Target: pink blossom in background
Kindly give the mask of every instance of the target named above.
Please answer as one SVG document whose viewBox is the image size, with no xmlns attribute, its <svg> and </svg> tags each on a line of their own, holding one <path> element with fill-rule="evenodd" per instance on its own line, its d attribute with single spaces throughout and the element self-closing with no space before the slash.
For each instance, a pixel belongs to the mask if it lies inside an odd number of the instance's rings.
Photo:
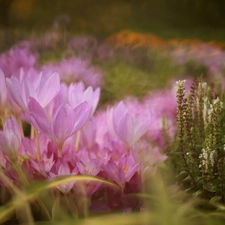
<svg viewBox="0 0 225 225">
<path fill-rule="evenodd" d="M 49 52 L 50 50 L 54 50 L 58 45 L 62 44 L 62 36 L 60 32 L 58 32 L 51 30 L 49 30 L 43 34 L 41 38 L 32 38 L 23 40 L 16 44 L 16 47 L 18 47 L 22 49 L 29 49 L 36 53 L 47 52 L 45 51 Z"/>
<path fill-rule="evenodd" d="M 95 37 L 89 36 L 90 37 L 84 36 L 76 36 L 74 37 L 68 41 L 67 46 L 67 51 L 69 51 L 73 50 L 73 51 L 76 57 L 77 56 L 86 59 L 92 59 L 93 56 L 96 50 L 97 46 L 97 39 L 96 41 Z"/>
<path fill-rule="evenodd" d="M 225 67 L 224 61 L 225 59 L 225 54 L 224 50 L 220 49 L 221 48 L 211 46 L 204 43 L 198 43 L 198 45 L 194 46 L 183 46 L 179 48 L 173 49 L 170 53 L 171 56 L 175 59 L 178 64 L 185 64 L 191 61 L 193 61 L 197 63 L 197 65 L 204 65 L 206 68 L 210 76 L 212 75 L 216 75 L 223 76 L 223 71 Z"/>
<path fill-rule="evenodd" d="M 98 87 L 102 86 L 103 80 L 102 72 L 100 68 L 92 66 L 90 61 L 84 59 L 78 58 L 73 58 L 69 59 L 65 59 L 57 63 L 50 63 L 45 65 L 40 69 L 46 72 L 57 72 L 60 74 L 61 80 L 67 82 L 65 83 L 77 82 L 81 81 L 87 86 L 91 86 L 95 88 Z"/>
<path fill-rule="evenodd" d="M 97 58 L 100 62 L 103 62 L 107 60 L 108 61 L 112 61 L 112 63 L 115 59 L 115 49 L 111 46 L 104 43 L 100 45 L 99 45 L 96 52 Z"/>
<path fill-rule="evenodd" d="M 165 90 L 161 91 L 157 91 L 150 93 L 150 95 L 146 97 L 143 103 L 142 110 L 146 112 L 148 112 L 151 107 L 152 122 L 148 130 L 147 135 L 149 139 L 154 141 L 157 145 L 163 147 L 164 145 L 164 141 L 162 129 L 162 117 L 164 117 L 168 124 L 169 131 L 168 129 L 168 131 L 171 138 L 172 138 L 175 133 L 176 127 L 176 109 L 177 107 L 176 98 L 173 92 L 173 90 Z"/>
<path fill-rule="evenodd" d="M 36 67 L 37 62 L 38 58 L 37 55 L 32 54 L 29 48 L 20 48 L 16 46 L 9 50 L 9 52 L 1 54 L 0 57 L 0 67 L 4 73 L 6 77 L 10 77 L 14 75 L 15 76 L 19 76 L 20 70 L 21 69 L 22 69 L 26 72 L 31 69 Z"/>
</svg>

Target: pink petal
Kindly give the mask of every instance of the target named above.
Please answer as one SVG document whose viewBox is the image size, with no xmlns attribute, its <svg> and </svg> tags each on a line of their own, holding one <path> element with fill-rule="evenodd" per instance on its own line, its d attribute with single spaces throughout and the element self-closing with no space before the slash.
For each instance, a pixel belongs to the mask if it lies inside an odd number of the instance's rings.
<svg viewBox="0 0 225 225">
<path fill-rule="evenodd" d="M 83 127 L 85 123 L 86 123 L 90 116 L 91 110 L 91 108 L 87 102 L 84 102 L 80 104 L 75 108 L 74 107 L 74 112 L 75 122 L 72 133 L 74 134 L 76 132 Z"/>
<path fill-rule="evenodd" d="M 134 122 L 134 143 L 138 141 L 147 131 L 149 127 L 150 123 L 150 118 L 145 119 L 147 120 L 143 119 L 140 115 Z"/>
<path fill-rule="evenodd" d="M 42 78 L 40 82 L 39 90 L 37 92 L 38 98 L 40 102 L 40 104 L 44 107 L 54 98 L 59 91 L 60 87 L 60 78 L 58 73 L 55 73 L 50 76 L 51 77 L 46 78 L 45 76 L 42 76 Z"/>
<path fill-rule="evenodd" d="M 32 124 L 36 129 L 48 136 L 51 137 L 53 136 L 53 133 L 51 125 L 43 109 L 40 105 L 34 98 L 30 97 L 28 104 L 28 109 L 30 113 L 30 116 Z"/>
<path fill-rule="evenodd" d="M 63 144 L 67 138 L 71 136 L 72 134 L 73 127 L 75 123 L 74 111 L 72 107 L 71 106 L 67 104 L 63 104 L 58 111 L 53 122 L 53 130 L 58 143 Z"/>
<path fill-rule="evenodd" d="M 23 100 L 20 94 L 19 93 L 21 92 L 20 88 L 20 84 L 18 80 L 19 79 L 17 79 L 13 76 L 10 78 L 6 78 L 6 81 L 7 87 L 11 96 L 13 99 L 21 108 L 26 109 L 26 105 Z"/>
<path fill-rule="evenodd" d="M 122 141 L 126 143 L 129 147 L 133 144 L 134 125 L 132 117 L 127 113 L 119 120 L 119 124 L 117 132 L 116 130 L 118 136 L 120 137 Z"/>
<path fill-rule="evenodd" d="M 5 154 L 11 158 L 15 158 L 18 156 L 18 152 L 21 144 L 21 135 L 20 128 L 15 118 L 12 115 L 12 118 L 7 118 L 4 126 L 4 130 L 2 131 L 0 131 L 0 146 L 2 150 Z"/>
<path fill-rule="evenodd" d="M 7 98 L 7 90 L 6 85 L 5 76 L 2 70 L 0 68 L 0 107 L 3 107 L 5 105 Z"/>
<path fill-rule="evenodd" d="M 24 103 L 25 103 L 27 109 L 27 105 L 29 97 L 33 97 L 33 98 L 37 99 L 37 95 L 36 94 L 32 83 L 29 79 L 25 77 L 21 83 L 20 91 L 21 95 L 22 98 Z"/>
</svg>

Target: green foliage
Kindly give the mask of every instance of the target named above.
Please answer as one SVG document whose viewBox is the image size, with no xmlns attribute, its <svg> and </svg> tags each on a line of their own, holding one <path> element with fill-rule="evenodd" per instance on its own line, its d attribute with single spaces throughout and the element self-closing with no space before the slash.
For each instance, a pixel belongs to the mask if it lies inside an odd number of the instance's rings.
<svg viewBox="0 0 225 225">
<path fill-rule="evenodd" d="M 184 65 L 185 70 L 185 74 L 189 75 L 200 74 L 204 74 L 202 75 L 207 76 L 207 67 L 204 65 L 200 65 L 193 60 L 191 60 L 185 64 Z"/>
<path fill-rule="evenodd" d="M 10 182 L 8 178 L 1 172 L 0 176 L 5 182 L 9 182 L 11 188 L 15 195 L 13 199 L 8 203 L 0 207 L 0 223 L 5 222 L 14 211 L 18 211 L 22 207 L 24 208 L 28 207 L 28 202 L 33 202 L 33 207 L 35 202 L 37 202 L 39 210 L 39 219 L 43 220 L 43 218 L 47 218 L 51 220 L 57 219 L 64 219 L 68 217 L 68 215 L 64 213 L 65 206 L 70 209 L 72 214 L 76 214 L 79 212 L 75 212 L 75 208 L 72 208 L 72 202 L 64 204 L 63 205 L 63 201 L 68 201 L 68 198 L 65 198 L 65 195 L 60 196 L 60 195 L 52 200 L 49 195 L 47 198 L 48 201 L 53 202 L 53 206 L 50 206 L 50 209 L 47 209 L 46 204 L 43 203 L 44 200 L 40 198 L 41 194 L 58 186 L 59 185 L 65 184 L 69 182 L 80 182 L 81 184 L 87 182 L 100 182 L 108 186 L 110 186 L 116 189 L 121 189 L 117 185 L 102 179 L 96 177 L 88 176 L 81 176 L 77 175 L 71 176 L 64 176 L 54 179 L 50 181 L 45 181 L 33 182 L 32 184 L 28 184 L 22 191 Z M 31 212 L 27 211 L 25 216 L 30 223 L 31 223 L 28 217 L 32 217 Z M 79 196 L 73 206 L 75 206 L 78 201 L 82 200 L 83 202 L 83 197 Z M 40 218 L 41 213 L 46 216 Z M 85 205 L 86 209 L 83 210 L 87 211 L 88 205 Z M 28 209 L 30 210 L 30 206 Z"/>
<path fill-rule="evenodd" d="M 206 204 L 206 202 L 197 198 L 190 198 L 190 196 L 182 191 L 177 189 L 177 187 L 169 186 L 169 184 L 174 182 L 171 178 L 170 169 L 163 165 L 162 165 L 160 170 L 152 177 L 146 180 L 142 194 L 133 195 L 133 198 L 142 198 L 145 202 L 144 210 L 139 212 L 121 213 L 123 212 L 113 213 L 97 214 L 86 216 L 82 216 L 76 212 L 74 213 L 68 213 L 68 201 L 70 201 L 71 196 L 61 195 L 54 194 L 54 195 L 49 194 L 51 189 L 60 184 L 72 181 L 81 182 L 91 181 L 96 182 L 104 182 L 106 181 L 88 176 L 73 176 L 58 178 L 51 181 L 40 181 L 27 186 L 23 191 L 24 198 L 16 194 L 11 202 L 0 208 L 1 222 L 5 224 L 21 224 L 14 220 L 8 221 L 4 220 L 9 212 L 15 209 L 19 212 L 20 207 L 24 207 L 24 202 L 30 202 L 31 206 L 34 206 L 35 200 L 40 199 L 43 201 L 51 215 L 51 219 L 40 218 L 40 217 L 35 220 L 37 222 L 25 223 L 26 224 L 54 225 L 57 224 L 70 225 L 74 224 L 81 225 L 101 225 L 105 224 L 112 225 L 137 225 L 146 224 L 169 225 L 212 225 L 222 225 L 223 223 L 225 208 L 217 202 L 215 197 L 209 205 L 212 207 L 216 207 L 219 209 L 214 213 L 202 212 L 199 207 Z M 105 185 L 115 185 L 108 182 Z M 45 191 L 48 195 L 41 195 Z M 50 200 L 50 208 L 48 205 Z"/>
<path fill-rule="evenodd" d="M 104 75 L 104 86 L 101 93 L 101 103 L 106 103 L 111 101 L 118 100 L 130 95 L 134 96 L 141 97 L 145 95 L 150 91 L 156 88 L 162 88 L 166 86 L 173 75 L 173 78 L 180 77 L 183 72 L 183 68 L 179 66 L 175 66 L 172 60 L 170 60 L 168 56 L 161 54 L 155 54 L 151 57 L 155 57 L 151 68 L 145 69 L 133 64 L 126 63 L 122 61 L 111 64 L 107 64 L 103 65 Z"/>
</svg>

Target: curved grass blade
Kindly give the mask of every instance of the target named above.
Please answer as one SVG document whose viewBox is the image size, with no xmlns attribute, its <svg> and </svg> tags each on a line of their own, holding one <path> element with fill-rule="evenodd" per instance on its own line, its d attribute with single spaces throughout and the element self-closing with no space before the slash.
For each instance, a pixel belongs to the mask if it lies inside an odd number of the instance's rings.
<svg viewBox="0 0 225 225">
<path fill-rule="evenodd" d="M 0 222 L 4 220 L 6 216 L 13 212 L 15 209 L 23 204 L 27 201 L 29 201 L 33 199 L 39 195 L 41 193 L 57 186 L 58 185 L 73 181 L 78 182 L 100 182 L 107 185 L 117 189 L 121 191 L 120 187 L 111 182 L 107 181 L 103 179 L 86 175 L 71 175 L 69 176 L 64 176 L 58 177 L 52 180 L 37 182 L 33 183 L 25 188 L 23 192 L 24 196 L 21 200 L 21 196 L 17 196 L 10 202 L 4 206 L 0 207 Z"/>
</svg>

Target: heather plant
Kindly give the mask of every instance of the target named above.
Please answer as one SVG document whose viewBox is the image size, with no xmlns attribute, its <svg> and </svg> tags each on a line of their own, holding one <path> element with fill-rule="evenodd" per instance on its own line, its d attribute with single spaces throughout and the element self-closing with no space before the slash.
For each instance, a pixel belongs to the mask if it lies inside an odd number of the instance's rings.
<svg viewBox="0 0 225 225">
<path fill-rule="evenodd" d="M 225 190 L 224 186 L 225 172 L 225 167 L 224 134 L 224 110 L 223 105 L 224 99 L 223 94 L 217 93 L 214 88 L 199 80 L 194 81 L 188 94 L 186 93 L 185 84 L 185 80 L 177 82 L 177 87 L 176 91 L 177 95 L 177 134 L 175 146 L 171 149 L 170 154 L 172 164 L 178 173 L 178 178 L 183 186 L 188 191 L 193 193 L 197 196 L 213 201 L 225 202 Z"/>
</svg>

